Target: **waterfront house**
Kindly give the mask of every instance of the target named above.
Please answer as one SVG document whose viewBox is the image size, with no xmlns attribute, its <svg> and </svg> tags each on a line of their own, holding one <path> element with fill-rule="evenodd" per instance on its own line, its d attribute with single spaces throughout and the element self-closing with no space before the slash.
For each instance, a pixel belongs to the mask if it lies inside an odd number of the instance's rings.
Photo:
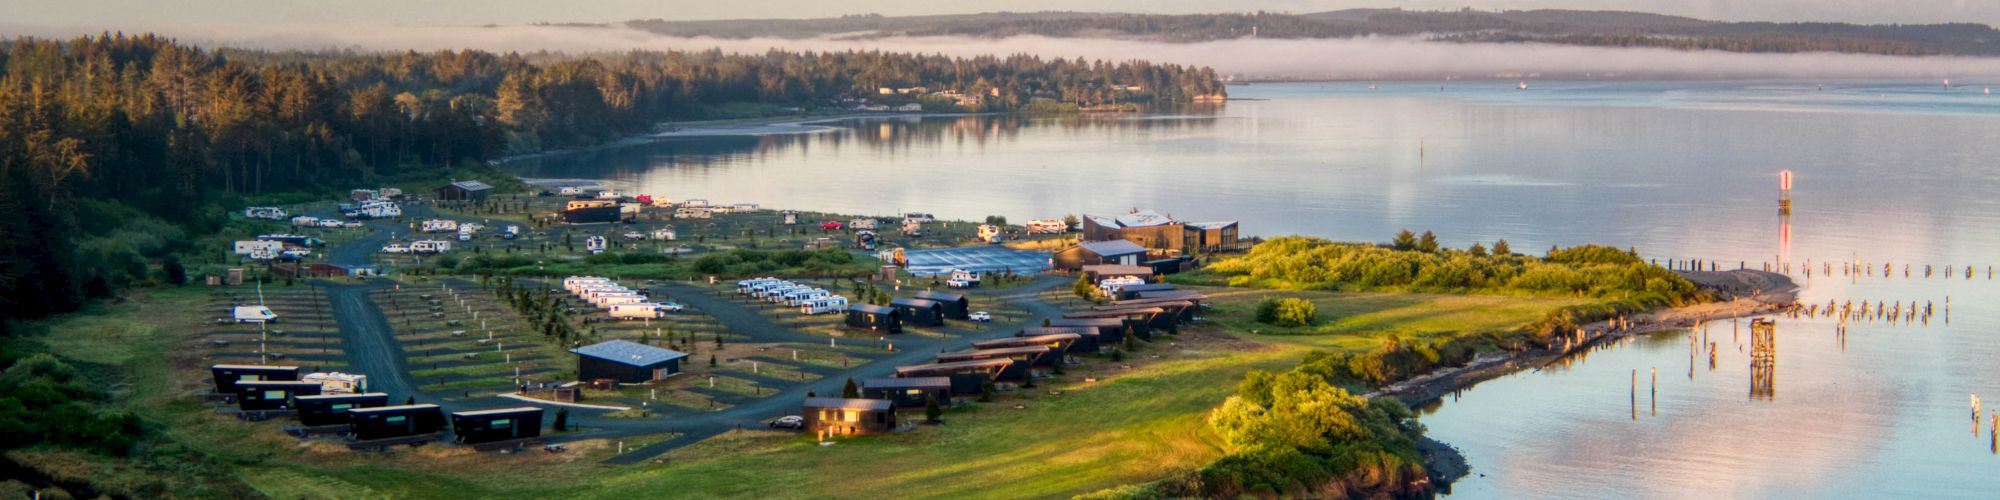
<svg viewBox="0 0 2000 500">
<path fill-rule="evenodd" d="M 822 398 L 814 397 L 804 399 L 801 415 L 804 421 L 804 430 L 816 434 L 823 433 L 829 436 L 850 436 L 878 434 L 893 431 L 896 426 L 895 409 L 892 401 L 873 399 Z"/>
<path fill-rule="evenodd" d="M 1087 265 L 1136 265 L 1146 257 L 1147 253 L 1146 249 L 1133 242 L 1121 240 L 1087 242 L 1056 252 L 1052 257 L 1051 262 L 1055 268 L 1066 270 L 1078 270 Z"/>
<path fill-rule="evenodd" d="M 1239 246 L 1238 223 L 1234 221 L 1206 222 L 1184 222 L 1154 210 L 1135 210 L 1125 215 L 1113 217 L 1086 215 L 1082 217 L 1083 241 L 1127 240 L 1146 248 L 1159 250 L 1166 254 L 1184 254 L 1195 251 L 1207 251 L 1233 249 Z"/>
<path fill-rule="evenodd" d="M 952 385 L 949 377 L 914 377 L 910 378 L 878 378 L 862 380 L 860 384 L 861 396 L 870 399 L 889 400 L 896 408 L 925 408 L 929 399 L 935 399 L 940 406 L 951 406 L 953 402 Z"/>
<path fill-rule="evenodd" d="M 680 373 L 680 362 L 689 355 L 677 351 L 641 344 L 621 339 L 608 341 L 577 348 L 569 351 L 578 355 L 579 380 L 613 379 L 621 383 L 639 383 L 665 379 Z"/>
</svg>

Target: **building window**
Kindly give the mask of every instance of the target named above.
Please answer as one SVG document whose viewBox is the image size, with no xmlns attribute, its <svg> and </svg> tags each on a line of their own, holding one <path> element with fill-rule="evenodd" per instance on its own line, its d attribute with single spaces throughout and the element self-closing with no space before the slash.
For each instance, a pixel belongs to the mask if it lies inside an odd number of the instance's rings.
<svg viewBox="0 0 2000 500">
<path fill-rule="evenodd" d="M 491 424 L 491 429 L 507 429 L 512 427 L 512 419 L 495 420 Z"/>
<path fill-rule="evenodd" d="M 385 419 L 385 423 L 393 424 L 406 422 L 407 418 L 406 416 L 392 416 Z"/>
</svg>

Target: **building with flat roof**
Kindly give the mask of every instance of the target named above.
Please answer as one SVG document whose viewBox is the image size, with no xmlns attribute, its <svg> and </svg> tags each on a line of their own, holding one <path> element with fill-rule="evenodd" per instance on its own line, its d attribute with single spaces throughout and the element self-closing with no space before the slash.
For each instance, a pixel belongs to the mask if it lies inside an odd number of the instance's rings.
<svg viewBox="0 0 2000 500">
<path fill-rule="evenodd" d="M 1236 247 L 1239 241 L 1237 221 L 1186 222 L 1150 209 L 1135 209 L 1129 213 L 1113 217 L 1086 215 L 1082 217 L 1083 241 L 1126 240 L 1162 254 L 1184 254 L 1196 251 L 1209 251 Z"/>
<path fill-rule="evenodd" d="M 677 351 L 641 344 L 621 339 L 608 341 L 577 348 L 569 351 L 578 355 L 579 376 L 580 380 L 612 379 L 622 383 L 639 383 L 667 378 L 680 373 L 680 362 L 689 355 Z"/>
</svg>

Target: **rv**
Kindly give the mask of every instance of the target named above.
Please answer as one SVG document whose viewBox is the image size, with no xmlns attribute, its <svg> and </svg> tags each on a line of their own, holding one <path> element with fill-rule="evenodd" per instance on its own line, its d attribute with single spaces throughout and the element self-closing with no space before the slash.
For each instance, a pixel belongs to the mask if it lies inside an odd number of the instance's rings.
<svg viewBox="0 0 2000 500">
<path fill-rule="evenodd" d="M 561 187 L 558 193 L 563 196 L 578 196 L 584 194 L 585 192 L 582 188 L 576 187 Z"/>
<path fill-rule="evenodd" d="M 322 384 L 321 394 L 355 394 L 368 392 L 367 375 L 336 372 L 325 373 L 317 372 L 304 375 L 300 381 L 315 382 Z"/>
<path fill-rule="evenodd" d="M 291 218 L 290 224 L 295 227 L 304 226 L 308 227 L 317 225 L 320 219 L 310 216 L 299 216 Z"/>
<path fill-rule="evenodd" d="M 979 286 L 981 280 L 980 275 L 976 272 L 959 269 L 952 270 L 951 278 L 947 281 L 947 285 L 952 288 L 975 288 Z"/>
<path fill-rule="evenodd" d="M 805 301 L 800 304 L 801 313 L 807 315 L 813 315 L 827 313 L 837 313 L 846 310 L 848 303 L 844 297 L 838 296 L 820 298 Z"/>
<path fill-rule="evenodd" d="M 439 240 L 424 240 L 412 242 L 409 247 L 411 253 L 420 254 L 441 254 L 449 251 L 451 245 L 449 241 Z"/>
<path fill-rule="evenodd" d="M 766 283 L 778 281 L 778 279 L 769 277 L 737 281 L 738 291 L 739 294 L 747 295 L 752 293 L 752 287 Z"/>
<path fill-rule="evenodd" d="M 977 236 L 983 242 L 991 244 L 1001 242 L 1003 230 L 1000 226 L 989 224 L 983 224 L 978 227 Z"/>
<path fill-rule="evenodd" d="M 605 190 L 597 193 L 597 198 L 607 200 L 615 200 L 621 197 L 621 194 L 614 190 Z"/>
<path fill-rule="evenodd" d="M 932 214 L 911 212 L 904 215 L 904 223 L 911 223 L 922 224 L 934 222 L 935 218 Z"/>
<path fill-rule="evenodd" d="M 233 248 L 236 255 L 244 255 L 265 254 L 274 256 L 278 253 L 283 251 L 285 246 L 285 242 L 270 240 L 241 240 L 235 242 Z"/>
<path fill-rule="evenodd" d="M 589 236 L 586 241 L 586 247 L 590 254 L 600 254 L 604 252 L 608 245 L 606 239 L 601 236 Z"/>
<path fill-rule="evenodd" d="M 674 216 L 677 219 L 709 219 L 713 217 L 712 211 L 708 208 L 696 207 L 683 207 L 676 209 Z"/>
<path fill-rule="evenodd" d="M 610 305 L 608 310 L 610 317 L 617 319 L 659 319 L 665 317 L 664 313 L 656 304 L 646 303 L 622 303 Z"/>
<path fill-rule="evenodd" d="M 426 233 L 453 232 L 458 230 L 458 222 L 451 220 L 434 219 L 423 221 L 421 225 L 421 231 Z"/>
<path fill-rule="evenodd" d="M 671 228 L 663 228 L 652 231 L 652 238 L 656 240 L 667 241 L 677 240 L 677 236 L 675 230 Z"/>
<path fill-rule="evenodd" d="M 734 204 L 732 211 L 735 213 L 750 213 L 759 211 L 760 207 L 756 204 L 742 203 Z"/>
<path fill-rule="evenodd" d="M 278 207 L 245 207 L 244 214 L 246 218 L 265 219 L 279 221 L 285 220 L 287 216 L 286 211 Z"/>
<path fill-rule="evenodd" d="M 922 225 L 919 223 L 906 221 L 902 224 L 901 231 L 905 236 L 918 237 L 922 236 Z"/>
<path fill-rule="evenodd" d="M 832 295 L 827 290 L 816 288 L 812 288 L 804 291 L 796 292 L 787 295 L 785 304 L 788 306 L 799 306 L 806 302 L 826 298 Z"/>
<path fill-rule="evenodd" d="M 639 304 L 645 302 L 645 298 L 640 296 L 635 293 L 628 293 L 624 294 L 611 294 L 599 295 L 592 300 L 593 305 L 602 308 L 607 308 L 613 305 L 624 304 Z"/>
<path fill-rule="evenodd" d="M 1125 286 L 1146 284 L 1145 279 L 1134 276 L 1121 276 L 1101 280 L 1098 285 L 1099 295 L 1115 297 Z"/>
<path fill-rule="evenodd" d="M 282 242 L 286 245 L 307 248 L 315 248 L 324 246 L 325 242 L 318 238 L 298 235 L 278 234 L 267 234 L 256 237 L 258 240 Z"/>
<path fill-rule="evenodd" d="M 793 225 L 797 224 L 797 212 L 790 210 L 786 210 L 781 213 L 782 219 L 782 224 L 787 225 Z"/>
<path fill-rule="evenodd" d="M 406 254 L 411 252 L 410 248 L 406 246 L 394 244 L 389 244 L 382 247 L 381 252 L 395 254 Z"/>
<path fill-rule="evenodd" d="M 862 230 L 857 233 L 855 237 L 855 244 L 857 248 L 866 251 L 871 251 L 875 249 L 877 245 L 877 234 L 871 230 Z"/>
<path fill-rule="evenodd" d="M 853 219 L 848 223 L 850 228 L 861 230 L 871 230 L 876 228 L 877 222 L 874 218 L 858 218 L 857 219 Z"/>
<path fill-rule="evenodd" d="M 698 208 L 705 208 L 709 206 L 707 199 L 687 199 L 682 205 L 683 207 Z"/>
<path fill-rule="evenodd" d="M 520 236 L 520 227 L 516 225 L 508 225 L 501 234 L 501 238 L 509 240 L 515 239 Z"/>
<path fill-rule="evenodd" d="M 278 322 L 277 316 L 267 307 L 259 305 L 252 306 L 236 306 L 233 311 L 233 316 L 236 323 L 274 323 Z"/>
</svg>

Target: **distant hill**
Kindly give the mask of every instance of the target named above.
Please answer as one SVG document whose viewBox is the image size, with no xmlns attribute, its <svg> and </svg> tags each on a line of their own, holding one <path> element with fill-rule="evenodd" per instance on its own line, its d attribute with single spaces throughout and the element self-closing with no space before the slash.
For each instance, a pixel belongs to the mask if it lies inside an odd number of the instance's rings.
<svg viewBox="0 0 2000 500">
<path fill-rule="evenodd" d="M 1872 25 L 1827 23 L 1724 22 L 1638 12 L 1559 10 L 1493 11 L 1416 11 L 1397 9 L 1352 9 L 1308 14 L 1271 13 L 1171 15 L 1063 12 L 1005 13 L 896 17 L 861 15 L 821 19 L 768 19 L 701 21 L 644 20 L 625 22 L 625 26 L 670 36 L 733 38 L 769 37 L 792 38 L 826 37 L 860 39 L 896 36 L 961 36 L 991 38 L 1031 35 L 1065 38 L 1101 38 L 1180 42 L 1196 42 L 1249 37 L 1288 39 L 1325 39 L 1370 36 L 1410 36 L 1448 42 L 1481 43 L 1535 42 L 1587 46 L 1640 47 L 1770 53 L 1829 52 L 1898 55 L 2000 56 L 2000 32 L 1984 24 Z"/>
</svg>

